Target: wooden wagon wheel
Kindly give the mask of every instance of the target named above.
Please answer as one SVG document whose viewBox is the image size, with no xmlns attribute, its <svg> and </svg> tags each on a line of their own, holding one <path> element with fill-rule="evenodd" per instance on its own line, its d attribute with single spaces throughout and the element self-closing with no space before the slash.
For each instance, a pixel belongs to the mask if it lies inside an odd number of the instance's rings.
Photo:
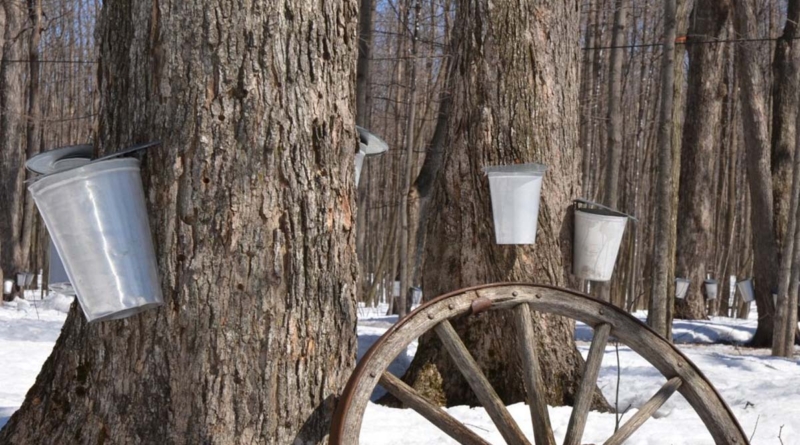
<svg viewBox="0 0 800 445">
<path fill-rule="evenodd" d="M 702 420 L 717 444 L 748 445 L 748 439 L 730 409 L 709 381 L 692 362 L 675 347 L 638 320 L 612 305 L 570 290 L 534 284 L 506 283 L 481 286 L 457 291 L 437 298 L 421 306 L 388 330 L 363 357 L 347 384 L 334 416 L 330 438 L 332 445 L 350 445 L 358 443 L 364 412 L 374 388 L 378 384 L 460 443 L 484 445 L 488 443 L 457 420 L 418 394 L 415 390 L 387 371 L 389 365 L 413 340 L 433 329 L 508 444 L 530 444 L 481 371 L 448 320 L 462 315 L 490 310 L 512 310 L 521 336 L 520 353 L 525 369 L 525 382 L 536 444 L 555 445 L 543 392 L 536 354 L 531 310 L 563 316 L 583 322 L 595 330 L 564 441 L 566 445 L 580 445 L 607 340 L 611 334 L 653 365 L 667 380 L 660 390 L 606 441 L 605 445 L 622 444 L 677 391 L 683 395 Z"/>
</svg>

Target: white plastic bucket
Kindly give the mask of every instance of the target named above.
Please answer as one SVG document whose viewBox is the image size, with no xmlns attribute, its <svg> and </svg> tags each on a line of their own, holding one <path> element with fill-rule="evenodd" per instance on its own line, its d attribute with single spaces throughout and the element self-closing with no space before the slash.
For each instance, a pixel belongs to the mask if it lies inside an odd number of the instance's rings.
<svg viewBox="0 0 800 445">
<path fill-rule="evenodd" d="M 714 300 L 717 298 L 718 290 L 718 284 L 716 280 L 710 279 L 706 279 L 704 282 L 706 297 L 709 300 Z"/>
<path fill-rule="evenodd" d="M 753 284 L 751 279 L 746 279 L 736 283 L 737 288 L 742 295 L 743 299 L 745 303 L 750 303 L 755 300 L 754 289 Z"/>
<path fill-rule="evenodd" d="M 628 217 L 605 209 L 593 209 L 576 209 L 575 214 L 575 227 L 573 249 L 573 273 L 580 278 L 595 281 L 609 281 L 612 276 Z"/>
<path fill-rule="evenodd" d="M 489 180 L 493 214 L 496 244 L 535 244 L 541 191 L 543 176 L 548 168 L 542 164 L 520 164 L 505 166 L 493 166 L 484 168 Z"/>
<path fill-rule="evenodd" d="M 45 223 L 84 313 L 89 322 L 123 318 L 163 304 L 151 235 L 148 222 L 138 160 L 131 158 L 119 158 L 90 163 L 84 166 L 45 176 L 28 186 Z"/>
<path fill-rule="evenodd" d="M 355 182 L 356 186 L 358 186 L 360 179 L 361 172 L 363 167 L 364 160 L 366 156 L 366 152 L 362 150 L 355 154 Z"/>
<path fill-rule="evenodd" d="M 675 278 L 675 298 L 681 300 L 685 299 L 689 287 L 690 281 L 684 278 Z"/>
<path fill-rule="evenodd" d="M 13 292 L 14 282 L 13 280 L 9 279 L 3 281 L 3 295 L 9 295 Z"/>
</svg>

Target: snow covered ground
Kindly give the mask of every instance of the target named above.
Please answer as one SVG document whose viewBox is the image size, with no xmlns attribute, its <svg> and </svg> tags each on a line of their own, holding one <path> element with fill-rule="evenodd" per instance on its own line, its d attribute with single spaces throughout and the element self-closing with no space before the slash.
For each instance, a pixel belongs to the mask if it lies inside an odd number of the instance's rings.
<svg viewBox="0 0 800 445">
<path fill-rule="evenodd" d="M 708 321 L 690 322 L 679 320 L 674 325 L 676 343 L 700 368 L 718 389 L 737 417 L 754 444 L 780 444 L 779 432 L 784 445 L 800 444 L 800 358 L 782 359 L 769 357 L 769 351 L 742 348 L 735 345 L 749 339 L 755 328 L 755 320 L 735 320 L 718 317 Z M 58 337 L 71 299 L 52 295 L 43 301 L 7 303 L 0 307 L 0 428 L 19 406 Z M 622 421 L 629 418 L 666 380 L 643 359 L 626 347 L 619 347 L 619 367 L 614 347 L 610 345 L 606 351 L 598 383 L 609 402 L 614 403 L 618 368 L 622 372 L 618 407 L 630 407 Z M 394 409 L 371 404 L 366 411 L 361 444 L 450 444 L 454 442 L 411 410 Z M 713 443 L 699 418 L 680 395 L 676 395 L 626 443 L 633 444 L 700 444 Z M 385 308 L 359 308 L 359 357 L 396 321 L 396 317 L 384 317 Z M 483 408 L 451 407 L 447 411 L 491 443 L 504 443 Z M 583 443 L 602 443 L 614 430 L 615 414 L 591 413 Z M 570 412 L 570 407 L 550 407 L 550 414 L 557 441 L 563 439 Z M 526 405 L 516 404 L 508 408 L 525 432 L 532 430 Z M 416 344 L 412 344 L 403 356 L 397 358 L 389 370 L 400 375 L 409 364 L 416 350 Z M 591 337 L 591 329 L 579 324 L 575 330 L 579 348 L 585 356 Z"/>
</svg>

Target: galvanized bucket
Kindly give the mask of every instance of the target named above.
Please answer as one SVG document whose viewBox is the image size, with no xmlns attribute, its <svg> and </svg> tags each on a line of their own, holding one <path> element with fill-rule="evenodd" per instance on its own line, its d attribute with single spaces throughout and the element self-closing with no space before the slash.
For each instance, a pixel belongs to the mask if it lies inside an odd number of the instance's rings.
<svg viewBox="0 0 800 445">
<path fill-rule="evenodd" d="M 520 164 L 516 165 L 487 167 L 483 169 L 488 175 L 492 205 L 496 244 L 535 244 L 541 191 L 543 176 L 547 169 L 546 165 L 538 164 Z"/>
<path fill-rule="evenodd" d="M 751 279 L 746 279 L 736 283 L 737 288 L 742 295 L 743 299 L 745 303 L 752 303 L 755 299 L 753 283 Z"/>
<path fill-rule="evenodd" d="M 25 288 L 31 285 L 35 276 L 33 273 L 25 272 L 20 272 L 16 274 L 17 281 L 17 285 L 22 288 Z"/>
<path fill-rule="evenodd" d="M 131 158 L 119 158 L 89 163 L 84 166 L 45 176 L 28 186 L 49 232 L 58 254 L 63 261 L 68 276 L 77 294 L 77 298 L 89 322 L 125 318 L 144 310 L 162 305 L 163 301 L 157 273 L 155 257 L 147 216 L 138 160 Z"/>
<path fill-rule="evenodd" d="M 364 160 L 366 156 L 366 152 L 362 150 L 355 154 L 355 182 L 356 186 L 358 186 L 360 179 L 361 172 L 363 167 Z"/>
<path fill-rule="evenodd" d="M 683 278 L 675 278 L 675 298 L 681 300 L 685 299 L 687 293 L 689 288 L 690 280 Z"/>
<path fill-rule="evenodd" d="M 706 297 L 709 300 L 714 300 L 717 298 L 718 290 L 718 284 L 716 280 L 710 279 L 706 279 L 704 282 Z"/>
<path fill-rule="evenodd" d="M 604 209 L 594 208 L 587 208 L 583 209 L 576 209 L 573 250 L 573 273 L 580 278 L 595 281 L 607 281 L 611 279 L 628 218 L 628 216 Z"/>
</svg>

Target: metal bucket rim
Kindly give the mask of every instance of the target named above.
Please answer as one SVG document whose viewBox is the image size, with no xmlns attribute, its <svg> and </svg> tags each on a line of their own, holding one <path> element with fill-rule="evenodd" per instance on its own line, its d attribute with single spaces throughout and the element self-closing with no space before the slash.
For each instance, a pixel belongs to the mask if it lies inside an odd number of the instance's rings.
<svg viewBox="0 0 800 445">
<path fill-rule="evenodd" d="M 523 176 L 542 177 L 548 169 L 548 166 L 544 164 L 534 163 L 528 163 L 524 164 L 517 164 L 507 165 L 489 166 L 483 167 L 483 172 L 491 177 L 518 176 Z"/>
<path fill-rule="evenodd" d="M 83 166 L 44 176 L 28 186 L 29 191 L 35 196 L 43 194 L 55 187 L 60 187 L 78 181 L 84 180 L 91 176 L 102 173 L 108 173 L 118 171 L 140 171 L 140 160 L 133 158 L 118 158 L 106 160 L 99 162 L 92 162 Z M 118 165 L 108 165 L 113 163 Z"/>
<path fill-rule="evenodd" d="M 615 211 L 599 208 L 587 208 L 583 209 L 575 209 L 575 213 L 582 213 L 589 217 L 593 219 L 611 222 L 626 222 L 629 218 L 628 216 Z"/>
</svg>

